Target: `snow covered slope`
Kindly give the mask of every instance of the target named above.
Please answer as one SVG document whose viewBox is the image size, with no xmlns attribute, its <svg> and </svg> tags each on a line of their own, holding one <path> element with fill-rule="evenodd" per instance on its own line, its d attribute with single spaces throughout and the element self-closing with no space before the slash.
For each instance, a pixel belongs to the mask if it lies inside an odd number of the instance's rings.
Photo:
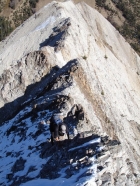
<svg viewBox="0 0 140 186">
<path fill-rule="evenodd" d="M 61 3 L 55 2 L 50 3 L 16 29 L 4 42 L 0 43 L 0 77 L 1 83 L 0 100 L 1 142 L 2 140 L 1 157 L 3 159 L 1 165 L 2 184 L 13 185 L 17 185 L 36 178 L 45 178 L 48 180 L 42 180 L 42 185 L 45 182 L 50 185 L 57 182 L 76 185 L 84 184 L 88 179 L 88 185 L 139 185 L 140 159 L 140 62 L 140 58 L 114 27 L 101 15 L 95 10 L 83 3 L 75 5 L 70 1 Z M 72 137 L 70 146 L 60 149 L 60 157 L 58 152 L 50 146 L 50 142 L 45 139 L 50 137 L 49 130 L 49 124 L 43 125 L 39 125 L 42 120 L 48 123 L 52 114 L 57 111 L 64 114 L 64 119 L 70 129 Z M 74 138 L 73 127 L 78 130 L 78 135 Z M 96 139 L 100 140 L 97 143 L 89 144 Z M 30 181 L 27 185 L 36 183 Z M 55 178 L 54 182 L 48 181 Z M 78 163 L 82 157 L 82 163 Z M 73 163 L 77 165 L 73 169 Z M 18 147 L 14 151 L 14 146 Z M 56 169 L 55 164 L 59 165 Z"/>
<path fill-rule="evenodd" d="M 1 177 L 0 181 L 1 185 L 39 185 L 62 185 L 66 184 L 71 185 L 76 185 L 79 183 L 86 182 L 88 176 L 92 176 L 92 180 L 95 181 L 95 177 L 94 176 L 97 172 L 97 168 L 96 155 L 101 151 L 98 145 L 101 141 L 100 137 L 91 140 L 78 146 L 72 148 L 68 147 L 71 152 L 67 152 L 67 148 L 64 146 L 66 149 L 53 149 L 50 144 L 46 139 L 51 137 L 48 129 L 50 125 L 46 124 L 41 124 L 44 125 L 40 127 L 40 122 L 49 117 L 51 114 L 48 110 L 44 111 L 43 115 L 46 117 L 42 117 L 42 112 L 38 112 L 38 117 L 34 122 L 31 117 L 24 119 L 20 122 L 19 121 L 23 117 L 32 110 L 29 106 L 20 112 L 17 116 L 5 124 L 1 129 L 1 148 L 0 152 L 1 160 L 0 167 L 1 173 Z M 82 151 L 84 147 L 88 148 L 90 147 L 96 149 L 96 153 L 90 157 L 87 153 L 85 157 Z M 74 157 L 78 160 L 69 158 L 78 150 L 76 149 L 80 149 L 80 154 Z M 32 182 L 32 181 L 25 184 L 20 184 L 29 180 L 33 180 L 38 177 L 42 177 L 42 179 L 38 179 Z M 46 172 L 42 169 L 45 164 L 47 169 Z M 44 152 L 40 152 L 45 150 L 49 154 L 44 155 Z M 45 175 L 49 179 L 43 179 Z M 53 163 L 53 165 L 50 164 Z"/>
</svg>

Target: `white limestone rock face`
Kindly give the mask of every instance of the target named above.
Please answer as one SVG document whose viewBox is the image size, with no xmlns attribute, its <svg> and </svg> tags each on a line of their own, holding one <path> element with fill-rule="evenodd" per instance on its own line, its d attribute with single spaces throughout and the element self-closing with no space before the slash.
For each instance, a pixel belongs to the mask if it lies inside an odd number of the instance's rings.
<svg viewBox="0 0 140 186">
<path fill-rule="evenodd" d="M 99 172 L 96 185 L 105 185 L 105 180 L 111 179 L 110 185 L 139 185 L 140 173 L 140 99 L 140 58 L 115 28 L 100 14 L 95 10 L 86 5 L 85 2 L 75 5 L 70 1 L 59 3 L 54 1 L 46 6 L 26 21 L 19 27 L 4 41 L 0 43 L 0 96 L 0 112 L 3 113 L 9 109 L 7 107 L 3 109 L 5 103 L 9 104 L 13 101 L 12 110 L 16 100 L 16 107 L 17 107 L 30 98 L 31 100 L 40 93 L 39 89 L 43 90 L 44 87 L 48 87 L 53 78 L 50 74 L 53 69 L 57 67 L 63 72 L 61 68 L 69 62 L 76 59 L 77 63 L 70 72 L 69 76 L 72 76 L 72 84 L 68 81 L 64 89 L 59 93 L 69 95 L 73 100 L 74 104 L 80 104 L 83 108 L 89 123 L 95 128 L 97 133 L 101 135 L 108 135 L 113 140 L 118 140 L 121 144 L 114 149 L 111 149 L 105 154 L 106 160 L 99 161 L 101 166 L 105 165 L 106 168 Z M 63 83 L 57 79 L 53 87 L 54 90 L 61 87 Z M 85 120 L 79 124 L 81 132 L 86 130 Z M 32 96 L 32 91 L 26 91 L 31 84 L 34 88 L 34 93 Z M 46 77 L 46 80 L 39 84 L 43 77 Z M 1 122 L 8 118 L 2 117 Z M 19 97 L 24 97 L 23 99 L 17 100 Z M 38 88 L 36 88 L 35 83 L 38 83 Z"/>
</svg>

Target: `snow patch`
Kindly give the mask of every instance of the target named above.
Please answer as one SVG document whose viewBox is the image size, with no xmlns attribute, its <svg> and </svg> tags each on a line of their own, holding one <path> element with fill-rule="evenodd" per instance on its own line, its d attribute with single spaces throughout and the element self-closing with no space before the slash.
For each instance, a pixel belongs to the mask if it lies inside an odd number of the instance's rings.
<svg viewBox="0 0 140 186">
<path fill-rule="evenodd" d="M 47 20 L 37 27 L 36 27 L 35 31 L 38 31 L 43 29 L 48 25 L 54 23 L 56 20 L 54 16 L 50 16 Z"/>
<path fill-rule="evenodd" d="M 77 186 L 92 185 L 92 186 L 96 185 L 95 181 L 95 177 L 97 172 L 97 164 L 95 162 L 96 158 L 94 155 L 93 157 L 89 159 L 92 161 L 92 165 L 87 169 L 88 168 L 84 168 L 79 171 L 80 172 L 72 176 L 68 179 L 67 179 L 63 177 L 58 178 L 54 180 L 42 179 L 38 179 L 26 182 L 26 183 L 20 185 L 23 186 L 28 186 L 32 185 L 37 186 L 45 186 L 47 185 L 52 186 L 56 185 L 54 186 L 65 186 L 63 185 L 72 186 Z M 91 176 L 86 176 L 80 177 L 80 176 L 85 174 L 88 171 L 92 173 Z M 61 173 L 63 170 L 62 168 Z"/>
<path fill-rule="evenodd" d="M 14 176 L 22 176 L 26 175 L 30 167 L 34 167 L 34 171 L 28 173 L 28 176 L 32 178 L 37 176 L 39 173 L 42 167 L 41 166 L 46 163 L 46 160 L 39 157 L 40 153 L 39 151 L 36 151 L 36 146 L 43 142 L 45 142 L 47 137 L 51 137 L 50 136 L 49 132 L 47 132 L 49 126 L 47 125 L 45 126 L 46 132 L 45 132 L 41 134 L 35 139 L 31 136 L 36 133 L 38 129 L 37 124 L 39 121 L 39 119 L 34 122 L 31 121 L 31 117 L 21 121 L 25 123 L 23 127 L 25 131 L 27 127 L 27 130 L 25 134 L 25 138 L 21 139 L 23 138 L 17 133 L 13 130 L 11 130 L 12 125 L 18 127 L 16 128 L 21 128 L 20 123 L 17 123 L 17 122 L 19 118 L 24 116 L 25 112 L 31 111 L 31 107 L 26 107 L 25 109 L 21 111 L 11 120 L 7 122 L 2 126 L 0 128 L 0 139 L 1 143 L 0 154 L 1 159 L 0 164 L 0 170 L 2 170 L 0 177 L 0 179 L 3 183 L 7 184 L 6 175 L 10 173 L 11 173 L 11 169 L 14 164 L 19 157 L 22 157 L 26 162 L 23 170 L 16 172 Z M 46 119 L 46 115 L 50 113 L 46 111 L 46 113 L 45 117 Z M 29 150 L 29 146 L 33 148 Z M 8 133 L 9 130 L 9 135 Z"/>
<path fill-rule="evenodd" d="M 82 147 L 85 147 L 91 144 L 98 143 L 102 142 L 101 141 L 101 138 L 98 138 L 94 139 L 88 142 L 76 147 L 69 149 L 69 151 L 74 151 L 72 150 L 78 149 Z"/>
</svg>

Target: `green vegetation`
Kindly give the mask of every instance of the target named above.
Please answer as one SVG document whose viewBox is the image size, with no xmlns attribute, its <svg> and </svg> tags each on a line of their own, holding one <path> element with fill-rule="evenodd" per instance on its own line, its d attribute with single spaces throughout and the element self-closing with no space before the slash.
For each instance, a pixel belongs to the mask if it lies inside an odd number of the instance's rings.
<svg viewBox="0 0 140 186">
<path fill-rule="evenodd" d="M 100 7 L 104 7 L 106 2 L 106 0 L 96 0 L 96 5 Z"/>
<path fill-rule="evenodd" d="M 9 6 L 11 9 L 15 9 L 16 4 L 15 0 L 10 0 Z"/>
<path fill-rule="evenodd" d="M 106 54 L 105 54 L 104 58 L 107 59 L 108 58 Z"/>
<path fill-rule="evenodd" d="M 116 3 L 117 8 L 122 11 L 123 15 L 125 19 L 125 23 L 124 24 L 120 30 L 120 32 L 128 41 L 134 49 L 135 50 L 139 53 L 140 53 L 140 48 L 139 44 L 140 40 L 140 13 L 139 9 L 140 7 L 140 3 L 136 0 L 135 1 L 133 0 L 125 1 L 127 0 L 121 0 Z"/>
<path fill-rule="evenodd" d="M 13 30 L 12 25 L 11 27 L 11 22 L 9 21 L 4 17 L 1 17 L 0 15 L 0 41 L 6 38 L 6 36 L 10 34 Z"/>
<path fill-rule="evenodd" d="M 85 56 L 81 57 L 85 60 L 88 58 Z"/>
<path fill-rule="evenodd" d="M 127 20 L 127 21 L 131 22 L 129 21 L 132 21 L 132 25 L 135 21 L 135 17 L 134 14 L 130 8 L 130 5 L 129 7 L 127 6 L 128 2 L 129 1 L 125 2 L 124 0 L 120 0 L 116 3 L 116 7 L 120 10 L 122 11 L 123 15 Z"/>
<path fill-rule="evenodd" d="M 100 8 L 104 9 L 107 11 L 108 15 L 107 19 L 112 23 L 112 25 L 116 27 L 116 28 L 125 38 L 131 45 L 134 50 L 139 54 L 140 54 L 140 1 L 138 0 L 107 0 L 109 1 L 103 0 L 96 0 L 97 9 Z M 125 21 L 123 22 L 121 27 L 117 22 L 114 21 L 113 16 L 117 16 L 119 19 L 119 13 L 121 14 Z M 115 9 L 111 7 L 111 2 L 114 6 L 115 4 L 116 9 Z"/>
<path fill-rule="evenodd" d="M 1 14 L 4 4 L 5 3 L 1 0 L 0 1 L 0 12 Z"/>
<path fill-rule="evenodd" d="M 36 3 L 40 0 L 25 0 L 23 4 L 17 10 L 16 7 L 17 5 L 20 1 L 11 0 L 9 1 L 5 1 L 5 4 L 4 1 L 0 0 L 0 13 L 6 6 L 6 4 L 8 4 L 7 6 L 12 9 L 14 10 L 11 17 L 10 18 L 2 16 L 0 16 L 0 41 L 1 41 L 7 37 L 14 29 L 20 25 L 32 15 L 36 12 L 35 11 Z M 10 3 L 7 3 L 8 2 Z M 17 2 L 17 4 L 16 3 Z"/>
<path fill-rule="evenodd" d="M 32 8 L 35 8 L 36 7 L 36 3 L 40 0 L 29 0 L 29 3 Z"/>
<path fill-rule="evenodd" d="M 20 25 L 32 15 L 33 13 L 32 9 L 27 5 L 25 5 L 25 6 L 21 8 L 21 9 L 14 12 L 13 15 L 13 20 L 15 27 L 18 27 Z"/>
<path fill-rule="evenodd" d="M 101 95 L 104 95 L 103 89 L 101 92 Z"/>
</svg>

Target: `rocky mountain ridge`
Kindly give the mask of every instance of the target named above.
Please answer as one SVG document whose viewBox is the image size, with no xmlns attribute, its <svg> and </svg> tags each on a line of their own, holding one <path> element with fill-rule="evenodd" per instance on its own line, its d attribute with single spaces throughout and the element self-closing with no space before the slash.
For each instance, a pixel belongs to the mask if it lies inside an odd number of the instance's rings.
<svg viewBox="0 0 140 186">
<path fill-rule="evenodd" d="M 140 58 L 114 27 L 95 10 L 83 3 L 75 5 L 70 1 L 62 3 L 53 2 L 42 9 L 14 31 L 5 41 L 0 44 L 1 53 L 0 74 L 1 87 L 0 100 L 1 142 L 2 140 L 1 158 L 5 161 L 5 154 L 9 160 L 2 177 L 2 185 L 17 185 L 36 178 L 55 179 L 61 180 L 72 185 L 82 184 L 95 185 L 139 185 L 139 177 L 140 163 L 139 159 L 140 151 L 139 137 L 140 111 L 140 79 L 139 75 L 140 71 Z M 65 146 L 58 151 L 50 147 L 50 142 L 45 140 L 49 135 L 49 122 L 51 115 L 55 112 L 60 112 L 64 114 L 64 121 L 69 125 L 71 136 L 70 147 Z M 77 128 L 79 134 L 74 138 L 73 127 Z M 38 169 L 31 158 L 35 158 L 36 162 L 39 167 Z M 1 172 L 5 165 L 1 164 Z M 91 165 L 91 169 L 84 169 Z M 19 147 L 14 151 L 14 146 Z M 11 161 L 14 156 L 14 162 Z M 4 143 L 9 140 L 8 144 Z M 92 165 L 96 165 L 93 169 Z M 61 174 L 58 173 L 62 170 Z"/>
<path fill-rule="evenodd" d="M 140 14 L 139 12 L 140 4 L 139 0 L 122 0 L 118 1 L 114 0 L 84 0 L 84 2 L 101 13 L 120 33 L 124 36 L 127 41 L 138 54 L 140 54 L 139 40 L 140 34 L 139 35 L 140 25 Z M 52 2 L 52 0 L 8 0 L 10 1 L 4 0 L 0 0 L 0 25 L 1 29 L 0 36 L 0 41 L 1 41 L 7 37 L 12 31 L 20 25 L 32 15 L 34 14 L 48 3 Z M 82 1 L 80 0 L 73 0 L 74 3 L 78 3 Z M 67 0 L 65 0 L 56 0 L 59 2 L 63 2 Z"/>
</svg>

